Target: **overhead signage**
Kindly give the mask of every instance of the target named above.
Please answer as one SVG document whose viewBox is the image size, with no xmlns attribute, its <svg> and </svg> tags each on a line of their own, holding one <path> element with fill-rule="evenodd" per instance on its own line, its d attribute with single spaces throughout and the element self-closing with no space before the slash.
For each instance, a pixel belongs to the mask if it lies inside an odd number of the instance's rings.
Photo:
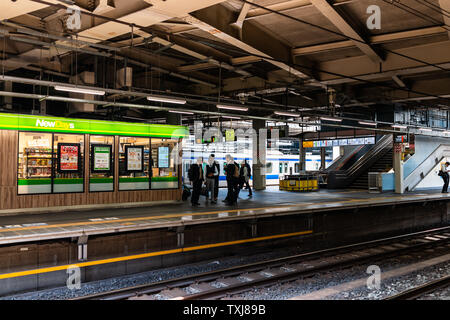
<svg viewBox="0 0 450 320">
<path fill-rule="evenodd" d="M 229 129 L 225 131 L 226 142 L 230 142 L 235 141 L 235 133 L 234 129 Z"/>
<path fill-rule="evenodd" d="M 110 145 L 105 145 L 100 144 L 96 145 L 92 145 L 92 165 L 91 163 L 92 172 L 100 173 L 103 172 L 110 172 L 112 168 L 112 146 Z"/>
<path fill-rule="evenodd" d="M 158 168 L 169 168 L 169 147 L 158 147 Z"/>
<path fill-rule="evenodd" d="M 129 172 L 143 172 L 143 168 L 144 164 L 143 159 L 144 150 L 143 146 L 129 146 L 128 144 L 125 148 L 126 164 L 126 170 Z"/>
<path fill-rule="evenodd" d="M 58 143 L 58 171 L 61 173 L 68 173 L 79 172 L 80 168 L 80 144 L 72 143 Z"/>
<path fill-rule="evenodd" d="M 395 134 L 394 137 L 394 143 L 407 143 L 408 141 L 408 135 L 399 135 Z"/>
<path fill-rule="evenodd" d="M 362 145 L 371 144 L 375 144 L 375 138 L 376 137 L 373 136 L 369 137 L 363 137 L 344 139 L 329 139 L 325 140 L 307 141 L 303 141 L 303 148 L 323 147 L 344 146 Z"/>
</svg>

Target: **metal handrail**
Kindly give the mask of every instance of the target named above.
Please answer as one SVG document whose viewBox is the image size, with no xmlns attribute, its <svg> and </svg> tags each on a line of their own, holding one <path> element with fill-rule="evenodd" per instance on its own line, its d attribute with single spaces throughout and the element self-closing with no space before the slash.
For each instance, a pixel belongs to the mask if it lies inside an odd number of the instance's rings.
<svg viewBox="0 0 450 320">
<path fill-rule="evenodd" d="M 336 174 L 341 175 L 349 176 L 353 175 L 357 172 L 369 162 L 374 159 L 374 157 L 383 151 L 388 151 L 385 149 L 390 149 L 393 141 L 392 135 L 385 135 L 379 140 L 377 144 L 359 159 L 348 169 L 341 172 L 336 172 Z"/>
<path fill-rule="evenodd" d="M 346 170 L 349 175 L 353 175 L 360 170 L 376 156 L 380 154 L 381 152 L 386 151 L 392 147 L 393 138 L 392 135 L 385 135 L 380 139 L 378 143 L 363 156 L 353 165 L 347 170 Z"/>
<path fill-rule="evenodd" d="M 365 154 L 354 163 L 349 169 L 340 171 L 329 171 L 328 182 L 330 185 L 338 188 L 347 186 L 355 180 L 357 176 L 363 173 L 364 171 L 378 160 L 392 148 L 393 139 L 392 135 L 385 135 Z"/>
</svg>

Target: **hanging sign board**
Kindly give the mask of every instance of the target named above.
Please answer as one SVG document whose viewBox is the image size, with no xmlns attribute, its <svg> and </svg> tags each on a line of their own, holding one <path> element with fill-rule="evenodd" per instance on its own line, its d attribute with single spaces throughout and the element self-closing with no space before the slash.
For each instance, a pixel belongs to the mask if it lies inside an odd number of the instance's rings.
<svg viewBox="0 0 450 320">
<path fill-rule="evenodd" d="M 72 173 L 80 171 L 80 144 L 72 143 L 58 143 L 58 172 L 63 173 Z"/>
<path fill-rule="evenodd" d="M 226 130 L 225 133 L 226 138 L 226 142 L 230 142 L 235 141 L 235 133 L 234 129 L 228 129 L 230 130 Z"/>
<path fill-rule="evenodd" d="M 126 170 L 129 172 L 143 172 L 144 170 L 144 163 L 143 158 L 144 150 L 143 146 L 126 146 L 125 148 L 126 164 Z"/>
<path fill-rule="evenodd" d="M 112 168 L 112 146 L 103 144 L 97 144 L 91 146 L 91 161 L 92 159 L 91 166 L 91 171 L 97 173 L 103 173 L 110 172 Z"/>
<path fill-rule="evenodd" d="M 405 135 L 401 135 L 395 134 L 394 137 L 394 143 L 407 143 L 408 141 L 408 136 L 406 133 Z"/>
</svg>

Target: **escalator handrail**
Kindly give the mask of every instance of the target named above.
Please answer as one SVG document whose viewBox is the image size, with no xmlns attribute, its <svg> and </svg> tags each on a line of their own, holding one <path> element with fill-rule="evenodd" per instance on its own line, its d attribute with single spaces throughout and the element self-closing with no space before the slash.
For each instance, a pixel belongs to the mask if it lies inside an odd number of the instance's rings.
<svg viewBox="0 0 450 320">
<path fill-rule="evenodd" d="M 375 157 L 381 153 L 385 153 L 391 149 L 392 147 L 393 138 L 392 135 L 384 135 L 370 150 L 359 159 L 348 169 L 340 172 L 336 171 L 335 174 L 344 176 L 348 177 L 352 177 L 366 168 L 367 164 L 377 158 Z"/>
</svg>

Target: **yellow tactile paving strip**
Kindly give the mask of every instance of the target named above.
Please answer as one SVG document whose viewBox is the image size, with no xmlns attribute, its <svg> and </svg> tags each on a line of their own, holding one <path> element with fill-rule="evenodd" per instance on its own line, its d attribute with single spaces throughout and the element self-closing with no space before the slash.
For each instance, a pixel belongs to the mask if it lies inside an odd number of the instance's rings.
<svg viewBox="0 0 450 320">
<path fill-rule="evenodd" d="M 34 275 L 39 274 L 65 270 L 74 266 L 82 268 L 83 267 L 93 266 L 117 262 L 121 262 L 157 256 L 186 252 L 233 245 L 247 243 L 269 240 L 291 237 L 309 234 L 312 234 L 312 230 L 305 230 L 305 231 L 261 237 L 217 243 L 181 248 L 167 250 L 147 253 L 141 254 L 118 257 L 107 259 L 97 260 L 86 262 L 82 262 L 69 265 L 63 265 L 52 267 L 42 268 L 22 271 L 3 274 L 0 274 L 0 279 L 6 279 L 30 275 Z"/>
<path fill-rule="evenodd" d="M 254 214 L 267 212 L 271 213 L 275 213 L 274 209 L 283 209 L 283 211 L 290 209 L 302 209 L 322 207 L 327 208 L 332 205 L 341 205 L 345 207 L 345 204 L 350 204 L 367 202 L 371 204 L 380 204 L 380 200 L 402 200 L 402 201 L 413 198 L 424 197 L 424 200 L 438 200 L 444 198 L 441 196 L 437 196 L 430 198 L 430 195 L 421 195 L 395 196 L 377 197 L 361 199 L 355 199 L 325 202 L 310 203 L 312 202 L 282 205 L 266 207 L 239 209 L 222 210 L 214 211 L 190 213 L 168 214 L 153 216 L 147 216 L 131 218 L 125 218 L 112 220 L 90 221 L 80 221 L 56 224 L 48 225 L 42 225 L 25 227 L 9 228 L 0 229 L 0 237 L 2 233 L 20 231 L 70 227 L 81 226 L 79 227 L 105 224 L 103 225 L 112 224 L 130 225 L 134 222 L 173 218 L 178 218 L 198 216 L 204 216 L 208 220 L 207 216 L 216 215 L 222 213 L 229 213 Z"/>
</svg>

